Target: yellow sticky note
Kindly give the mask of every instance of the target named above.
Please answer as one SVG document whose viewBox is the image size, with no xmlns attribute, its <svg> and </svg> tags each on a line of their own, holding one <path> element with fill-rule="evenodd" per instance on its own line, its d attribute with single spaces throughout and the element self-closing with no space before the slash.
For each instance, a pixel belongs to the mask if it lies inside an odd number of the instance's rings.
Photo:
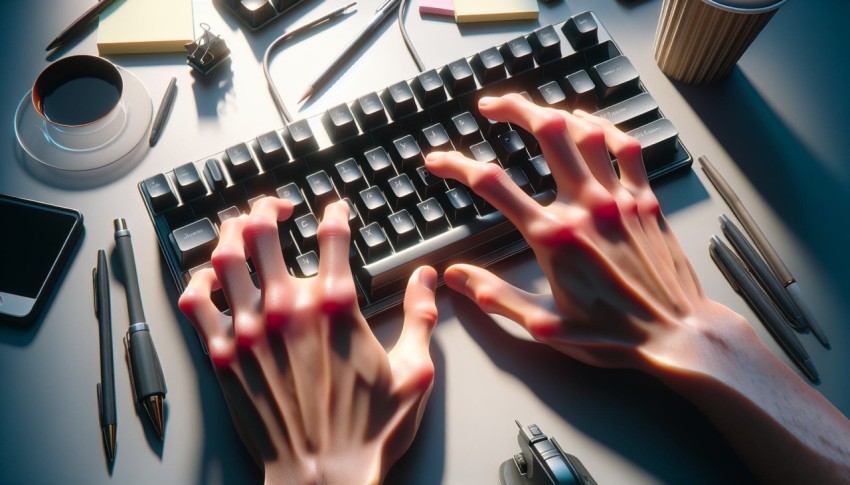
<svg viewBox="0 0 850 485">
<path fill-rule="evenodd" d="M 537 0 L 454 0 L 455 18 L 457 23 L 529 19 L 537 19 L 539 12 Z"/>
<path fill-rule="evenodd" d="M 118 0 L 100 15 L 97 36 L 98 49 L 100 54 L 150 53 L 158 52 L 176 52 L 185 50 L 183 45 L 194 40 L 194 35 L 192 0 Z"/>
</svg>

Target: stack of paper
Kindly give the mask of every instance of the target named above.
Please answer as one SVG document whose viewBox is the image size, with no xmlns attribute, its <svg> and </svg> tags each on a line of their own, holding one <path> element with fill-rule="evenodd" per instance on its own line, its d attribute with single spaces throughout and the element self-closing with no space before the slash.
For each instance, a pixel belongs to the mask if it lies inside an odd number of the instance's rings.
<svg viewBox="0 0 850 485">
<path fill-rule="evenodd" d="M 100 15 L 97 38 L 99 54 L 154 53 L 152 52 L 175 52 L 184 50 L 184 45 L 194 40 L 194 33 L 192 0 L 118 0 Z"/>
</svg>

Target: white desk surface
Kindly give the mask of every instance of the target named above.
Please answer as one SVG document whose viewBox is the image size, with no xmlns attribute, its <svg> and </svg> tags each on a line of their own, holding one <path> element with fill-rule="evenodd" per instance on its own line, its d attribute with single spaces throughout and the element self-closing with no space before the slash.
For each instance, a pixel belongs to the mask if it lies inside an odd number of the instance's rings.
<svg viewBox="0 0 850 485">
<path fill-rule="evenodd" d="M 230 71 L 216 72 L 198 83 L 180 53 L 110 57 L 142 80 L 157 106 L 169 77 L 177 75 L 179 91 L 171 117 L 159 143 L 136 164 L 104 180 L 56 178 L 39 173 L 17 153 L 12 121 L 16 107 L 46 63 L 44 45 L 92 3 L 86 0 L 5 2 L 0 9 L 0 48 L 5 66 L 0 81 L 0 117 L 6 120 L 0 132 L 0 192 L 74 207 L 85 215 L 85 233 L 42 318 L 23 330 L 0 325 L 0 483 L 214 484 L 260 482 L 261 477 L 237 438 L 211 369 L 189 325 L 176 309 L 176 296 L 136 185 L 140 180 L 283 126 L 265 86 L 260 64 L 265 46 L 288 26 L 318 15 L 343 1 L 311 2 L 256 34 L 241 28 L 226 9 L 195 0 L 195 21 L 208 23 L 233 51 Z M 846 89 L 849 6 L 825 0 L 787 2 L 759 36 L 728 79 L 710 87 L 682 86 L 667 79 L 654 64 L 651 45 L 662 0 L 567 0 L 541 4 L 540 20 L 459 28 L 453 22 L 422 18 L 414 7 L 408 14 L 409 31 L 427 66 L 436 67 L 584 10 L 593 9 L 641 74 L 643 81 L 694 156 L 708 155 L 737 191 L 793 272 L 834 345 L 824 350 L 809 333 L 801 338 L 823 378 L 816 388 L 846 414 L 850 409 L 850 388 L 845 383 L 850 364 L 850 251 L 850 158 L 845 142 L 850 119 L 850 92 Z M 435 387 L 414 445 L 389 476 L 388 483 L 495 483 L 499 464 L 517 452 L 515 420 L 537 424 L 582 460 L 599 483 L 690 483 L 747 482 L 753 479 L 721 437 L 691 405 L 650 378 L 631 371 L 604 371 L 581 365 L 537 344 L 517 339 L 456 294 L 443 289 L 438 295 L 440 317 L 431 348 L 437 371 Z M 98 247 L 113 251 L 112 218 L 125 217 L 133 234 L 145 307 L 168 382 L 166 438 L 156 440 L 134 410 L 122 352 L 124 294 L 113 284 L 114 339 L 118 412 L 118 455 L 112 471 L 105 463 L 94 384 L 99 381 L 98 328 L 92 312 L 90 276 Z M 720 232 L 716 217 L 728 209 L 698 167 L 656 185 L 662 205 L 710 295 L 747 316 L 763 339 L 782 359 L 788 360 L 742 300 L 731 289 L 708 257 L 708 236 Z M 308 114 L 417 74 L 395 25 L 388 22 L 368 48 L 308 110 Z M 364 0 L 358 13 L 286 49 L 273 63 L 273 73 L 290 107 L 304 86 L 366 21 L 378 0 Z M 529 255 L 497 267 L 509 280 L 534 288 L 542 286 L 541 273 Z M 399 312 L 379 317 L 373 325 L 384 342 L 392 342 L 400 327 Z M 60 54 L 97 54 L 93 30 Z M 0 226 L 0 238 L 15 230 Z"/>
</svg>

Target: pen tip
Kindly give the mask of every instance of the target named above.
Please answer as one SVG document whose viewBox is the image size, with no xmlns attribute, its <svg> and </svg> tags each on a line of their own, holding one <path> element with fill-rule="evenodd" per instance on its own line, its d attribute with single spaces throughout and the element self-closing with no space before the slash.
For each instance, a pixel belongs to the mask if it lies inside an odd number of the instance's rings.
<svg viewBox="0 0 850 485">
<path fill-rule="evenodd" d="M 314 91 L 312 86 L 308 86 L 303 93 L 298 101 L 299 104 L 311 97 Z"/>
<path fill-rule="evenodd" d="M 116 439 L 116 425 L 107 425 L 102 428 L 107 455 L 110 463 L 114 462 L 115 455 Z"/>
<path fill-rule="evenodd" d="M 160 395 L 156 395 L 146 398 L 142 403 L 148 414 L 160 439 L 162 440 L 164 436 L 164 404 L 163 406 L 164 398 Z"/>
</svg>

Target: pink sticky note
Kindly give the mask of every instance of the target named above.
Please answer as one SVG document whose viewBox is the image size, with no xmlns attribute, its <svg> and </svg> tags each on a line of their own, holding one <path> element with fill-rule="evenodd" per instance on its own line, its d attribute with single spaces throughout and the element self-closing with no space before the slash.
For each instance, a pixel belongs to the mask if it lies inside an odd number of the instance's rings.
<svg viewBox="0 0 850 485">
<path fill-rule="evenodd" d="M 421 0 L 419 4 L 419 10 L 420 14 L 427 14 L 454 17 L 454 7 L 453 0 Z"/>
</svg>

